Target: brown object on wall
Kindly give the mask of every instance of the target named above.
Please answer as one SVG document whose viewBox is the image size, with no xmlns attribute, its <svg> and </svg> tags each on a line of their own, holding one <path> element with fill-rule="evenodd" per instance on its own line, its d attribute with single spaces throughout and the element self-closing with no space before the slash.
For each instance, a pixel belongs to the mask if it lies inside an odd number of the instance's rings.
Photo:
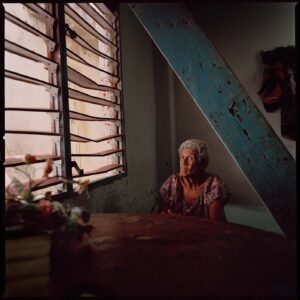
<svg viewBox="0 0 300 300">
<path fill-rule="evenodd" d="M 295 83 L 296 56 L 295 47 L 291 46 L 286 47 L 279 47 L 271 51 L 261 52 L 264 69 L 263 81 L 262 86 L 258 92 L 262 100 L 264 106 L 267 112 L 272 112 L 280 108 L 281 108 L 281 130 L 282 136 L 296 141 L 296 131 L 297 123 L 296 125 L 297 113 L 295 89 L 296 81 Z"/>
<path fill-rule="evenodd" d="M 292 69 L 288 68 L 287 73 L 285 77 L 284 90 L 284 97 L 281 108 L 281 132 L 284 137 L 294 140 L 296 140 L 297 134 L 297 122 L 296 124 L 297 118 L 297 113 L 296 90 L 296 83 L 294 78 L 295 74 Z"/>
<path fill-rule="evenodd" d="M 272 66 L 265 64 L 264 67 L 263 84 L 261 88 L 258 92 L 263 102 L 263 104 L 267 112 L 271 112 L 276 110 L 281 107 L 282 103 L 283 91 L 284 76 L 283 63 L 276 63 Z"/>
</svg>

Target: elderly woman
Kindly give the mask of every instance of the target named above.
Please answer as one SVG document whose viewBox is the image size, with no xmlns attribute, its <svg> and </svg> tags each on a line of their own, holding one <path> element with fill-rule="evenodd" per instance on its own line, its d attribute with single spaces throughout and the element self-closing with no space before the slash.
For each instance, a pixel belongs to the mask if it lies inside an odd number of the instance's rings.
<svg viewBox="0 0 300 300">
<path fill-rule="evenodd" d="M 224 206 L 226 203 L 229 194 L 224 182 L 216 175 L 206 173 L 205 170 L 208 164 L 208 154 L 206 145 L 203 141 L 196 139 L 190 139 L 182 143 L 179 148 L 180 168 L 179 174 L 173 174 L 164 182 L 160 190 L 162 201 L 160 212 L 165 213 L 185 215 L 225 221 Z"/>
</svg>

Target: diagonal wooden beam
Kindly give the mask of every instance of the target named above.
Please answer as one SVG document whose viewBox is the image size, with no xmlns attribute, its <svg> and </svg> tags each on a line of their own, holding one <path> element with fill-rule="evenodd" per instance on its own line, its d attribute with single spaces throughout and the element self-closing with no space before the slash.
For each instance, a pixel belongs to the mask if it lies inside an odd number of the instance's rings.
<svg viewBox="0 0 300 300">
<path fill-rule="evenodd" d="M 296 168 L 295 161 L 279 139 L 239 82 L 236 77 L 209 40 L 193 19 L 191 14 L 182 3 L 133 3 L 129 5 L 137 17 L 191 96 L 230 153 L 270 211 L 287 236 L 296 237 Z"/>
</svg>

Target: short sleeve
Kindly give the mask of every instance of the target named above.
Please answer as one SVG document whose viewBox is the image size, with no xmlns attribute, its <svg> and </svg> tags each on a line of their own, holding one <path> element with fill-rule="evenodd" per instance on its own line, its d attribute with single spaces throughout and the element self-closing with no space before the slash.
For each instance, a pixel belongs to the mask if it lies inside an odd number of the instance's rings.
<svg viewBox="0 0 300 300">
<path fill-rule="evenodd" d="M 160 195 L 162 202 L 161 201 L 160 211 L 167 211 L 168 209 L 172 210 L 177 200 L 178 184 L 177 176 L 176 175 L 172 175 L 163 183 L 160 189 Z"/>
<path fill-rule="evenodd" d="M 170 196 L 171 190 L 172 179 L 170 176 L 162 185 L 160 189 L 160 195 L 163 202 L 167 202 Z"/>
<path fill-rule="evenodd" d="M 208 179 L 208 182 L 205 188 L 204 195 L 204 203 L 208 206 L 210 205 L 212 201 L 219 201 L 224 205 L 225 205 L 229 196 L 229 192 L 227 187 L 224 182 L 219 176 L 215 175 L 211 175 Z"/>
</svg>

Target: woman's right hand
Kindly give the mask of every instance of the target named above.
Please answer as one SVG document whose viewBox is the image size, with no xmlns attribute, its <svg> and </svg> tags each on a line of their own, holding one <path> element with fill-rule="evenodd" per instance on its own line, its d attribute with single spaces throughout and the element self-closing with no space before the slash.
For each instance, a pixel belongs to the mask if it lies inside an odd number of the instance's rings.
<svg viewBox="0 0 300 300">
<path fill-rule="evenodd" d="M 167 214 L 172 215 L 176 215 L 178 214 L 174 213 L 169 209 L 166 210 L 168 211 L 162 211 L 161 214 Z"/>
</svg>

